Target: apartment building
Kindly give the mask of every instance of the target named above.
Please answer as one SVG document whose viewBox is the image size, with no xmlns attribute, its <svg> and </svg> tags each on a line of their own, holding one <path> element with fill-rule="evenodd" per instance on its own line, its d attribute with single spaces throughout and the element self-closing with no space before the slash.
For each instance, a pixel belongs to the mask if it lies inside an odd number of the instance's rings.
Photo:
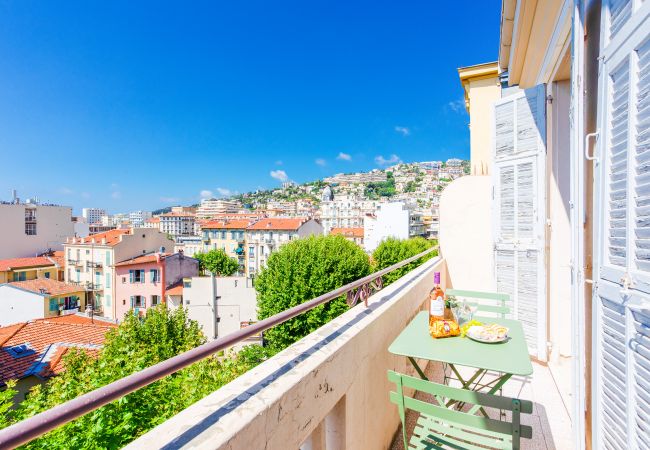
<svg viewBox="0 0 650 450">
<path fill-rule="evenodd" d="M 216 199 L 203 199 L 200 204 L 196 212 L 196 217 L 200 219 L 210 219 L 219 214 L 236 213 L 243 208 L 240 202 L 234 200 Z"/>
<path fill-rule="evenodd" d="M 412 237 L 411 232 L 411 228 L 410 211 L 403 202 L 392 202 L 381 204 L 375 215 L 367 215 L 364 228 L 364 245 L 367 252 L 373 252 L 379 245 L 384 240 L 388 238 L 405 239 Z"/>
<path fill-rule="evenodd" d="M 0 284 L 0 327 L 20 322 L 36 319 L 52 317 L 69 314 L 73 314 L 85 308 L 86 290 L 79 286 L 48 278 L 37 278 L 29 280 Z"/>
<path fill-rule="evenodd" d="M 83 238 L 69 238 L 64 247 L 66 261 L 65 282 L 74 283 L 86 288 L 88 301 L 99 314 L 113 319 L 117 319 L 117 313 L 114 290 L 116 282 L 115 263 L 126 259 L 159 251 L 173 250 L 174 242 L 158 230 L 142 228 L 131 229 L 117 229 Z"/>
<path fill-rule="evenodd" d="M 239 273 L 243 275 L 246 271 L 245 250 L 245 237 L 247 227 L 255 222 L 255 220 L 241 219 L 230 220 L 226 219 L 209 221 L 202 226 L 202 231 L 203 247 L 204 251 L 215 250 L 221 249 L 225 251 L 227 255 L 237 260 L 240 267 Z"/>
<path fill-rule="evenodd" d="M 146 219 L 141 227 L 145 228 L 149 228 L 156 229 L 160 230 L 160 218 L 158 217 L 151 217 L 153 218 Z"/>
<path fill-rule="evenodd" d="M 2 233 L 0 233 L 0 259 L 37 256 L 52 250 L 60 250 L 67 237 L 74 235 L 74 225 L 72 221 L 72 209 L 68 207 L 55 205 L 46 205 L 35 203 L 0 203 L 0 222 L 2 226 Z"/>
<path fill-rule="evenodd" d="M 203 252 L 203 239 L 200 234 L 193 236 L 181 236 L 176 239 L 174 248 L 174 252 L 181 252 L 185 255 L 192 258 L 195 254 Z"/>
<path fill-rule="evenodd" d="M 364 228 L 332 228 L 329 234 L 335 236 L 339 235 L 356 244 L 363 247 L 364 237 Z"/>
<path fill-rule="evenodd" d="M 164 253 L 156 252 L 150 254 L 139 256 L 122 261 L 115 264 L 116 282 L 114 287 L 116 319 L 121 321 L 128 312 L 132 310 L 141 315 L 145 314 L 147 309 L 164 303 L 167 290 L 180 282 L 185 278 L 199 276 L 199 265 L 198 260 L 186 256 L 182 253 Z"/>
<path fill-rule="evenodd" d="M 352 196 L 343 195 L 341 196 L 336 196 L 334 200 L 321 202 L 319 212 L 321 221 L 325 234 L 329 234 L 332 228 L 360 228 L 364 227 L 364 219 L 367 214 L 374 214 L 381 203 L 381 200 L 367 200 Z"/>
<path fill-rule="evenodd" d="M 56 280 L 62 280 L 61 276 L 63 275 L 64 265 L 62 258 L 55 257 L 53 252 L 52 256 L 43 256 L 23 258 L 15 258 L 0 260 L 0 283 L 5 283 L 15 281 L 25 281 L 40 278 L 44 278 Z M 62 255 L 63 252 L 54 252 Z"/>
<path fill-rule="evenodd" d="M 175 239 L 182 236 L 189 236 L 194 235 L 195 215 L 191 213 L 178 212 L 180 213 L 170 212 L 159 216 L 160 222 L 160 231 L 171 236 Z"/>
<path fill-rule="evenodd" d="M 93 224 L 101 222 L 102 217 L 107 215 L 106 210 L 101 208 L 82 208 L 82 216 L 88 224 Z"/>
<path fill-rule="evenodd" d="M 316 219 L 304 218 L 264 218 L 252 224 L 246 228 L 245 237 L 247 268 L 247 276 L 253 276 L 258 273 L 265 265 L 271 253 L 284 244 L 292 240 L 313 235 L 323 235 L 323 226 Z"/>
<path fill-rule="evenodd" d="M 142 227 L 144 224 L 144 222 L 152 217 L 152 212 L 138 210 L 133 212 L 129 213 L 129 221 L 132 227 Z"/>
<path fill-rule="evenodd" d="M 380 182 L 386 181 L 387 177 L 385 172 L 377 169 L 375 169 L 369 172 L 364 172 L 349 174 L 338 174 L 324 179 L 324 183 L 335 184 L 352 184 L 357 183 Z"/>
</svg>

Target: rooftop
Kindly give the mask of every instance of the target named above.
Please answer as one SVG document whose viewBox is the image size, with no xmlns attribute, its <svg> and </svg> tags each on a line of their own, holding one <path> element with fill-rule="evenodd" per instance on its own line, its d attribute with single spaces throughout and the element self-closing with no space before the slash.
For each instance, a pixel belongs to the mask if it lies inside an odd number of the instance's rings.
<svg viewBox="0 0 650 450">
<path fill-rule="evenodd" d="M 74 319 L 69 318 L 65 320 L 53 319 L 41 319 L 0 328 L 0 385 L 4 384 L 11 379 L 20 379 L 32 375 L 47 377 L 62 371 L 61 358 L 70 348 L 78 348 L 94 353 L 100 349 L 104 341 L 105 334 L 117 325 L 96 321 L 78 316 Z M 69 323 L 73 320 L 78 323 Z"/>
<path fill-rule="evenodd" d="M 156 262 L 159 258 L 162 260 L 173 254 L 171 253 L 153 253 L 132 258 L 119 262 L 115 264 L 116 267 L 121 266 L 125 266 L 132 265 L 149 263 Z"/>
<path fill-rule="evenodd" d="M 249 230 L 289 230 L 293 231 L 297 230 L 310 219 L 306 217 L 302 217 L 300 218 L 268 218 L 262 219 L 248 227 Z"/>
<path fill-rule="evenodd" d="M 356 227 L 354 228 L 332 228 L 330 232 L 331 235 L 341 235 L 345 237 L 349 237 L 362 238 L 364 237 L 364 228 L 360 227 Z"/>
<path fill-rule="evenodd" d="M 84 238 L 75 239 L 71 242 L 68 243 L 68 245 L 99 245 L 114 246 L 121 242 L 121 236 L 128 234 L 132 234 L 131 229 L 115 229 L 100 233 L 95 234 Z"/>
<path fill-rule="evenodd" d="M 247 219 L 236 219 L 232 220 L 224 219 L 218 220 L 212 220 L 202 224 L 201 229 L 245 229 L 250 226 L 253 220 Z"/>
<path fill-rule="evenodd" d="M 15 258 L 0 260 L 0 271 L 6 271 L 34 267 L 53 266 L 54 262 L 43 255 L 38 257 Z"/>
<path fill-rule="evenodd" d="M 17 281 L 4 284 L 4 285 L 18 288 L 38 294 L 43 295 L 57 295 L 73 293 L 83 291 L 83 288 L 77 285 L 69 284 L 62 281 L 46 278 L 37 278 L 37 279 L 21 281 Z"/>
</svg>

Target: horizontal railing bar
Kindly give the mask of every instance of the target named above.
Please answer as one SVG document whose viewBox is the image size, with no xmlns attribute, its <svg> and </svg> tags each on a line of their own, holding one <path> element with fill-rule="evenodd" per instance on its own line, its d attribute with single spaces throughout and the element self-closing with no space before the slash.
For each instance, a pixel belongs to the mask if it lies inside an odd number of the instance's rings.
<svg viewBox="0 0 650 450">
<path fill-rule="evenodd" d="M 220 351 L 230 347 L 243 340 L 284 322 L 365 284 L 421 258 L 434 251 L 435 246 L 416 255 L 294 307 L 260 321 L 254 324 L 180 354 L 68 401 L 8 427 L 0 431 L 0 449 L 13 449 L 104 405 L 124 396 Z"/>
</svg>

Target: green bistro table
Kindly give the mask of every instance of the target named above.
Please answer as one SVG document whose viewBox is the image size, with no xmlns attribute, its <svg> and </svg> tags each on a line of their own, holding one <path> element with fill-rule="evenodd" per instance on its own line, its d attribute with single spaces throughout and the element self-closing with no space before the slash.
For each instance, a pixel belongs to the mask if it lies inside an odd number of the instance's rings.
<svg viewBox="0 0 650 450">
<path fill-rule="evenodd" d="M 492 317 L 473 317 L 479 321 L 485 323 L 497 323 L 509 328 L 509 340 L 501 343 L 489 344 L 477 342 L 467 337 L 432 338 L 429 333 L 428 312 L 424 311 L 417 314 L 414 318 L 393 342 L 388 349 L 393 354 L 407 357 L 421 378 L 427 380 L 426 376 L 415 359 L 423 359 L 431 361 L 438 361 L 448 364 L 455 375 L 461 383 L 463 389 L 478 391 L 488 389 L 487 393 L 494 394 L 514 375 L 527 376 L 532 374 L 533 370 L 521 323 L 515 320 Z M 479 381 L 487 371 L 499 371 L 500 375 L 491 381 L 480 385 Z M 456 366 L 463 366 L 477 369 L 469 379 L 462 377 Z M 485 411 L 475 406 L 469 413 L 474 413 L 480 409 L 483 414 L 487 416 Z M 456 402 L 450 401 L 446 406 L 451 406 Z"/>
</svg>

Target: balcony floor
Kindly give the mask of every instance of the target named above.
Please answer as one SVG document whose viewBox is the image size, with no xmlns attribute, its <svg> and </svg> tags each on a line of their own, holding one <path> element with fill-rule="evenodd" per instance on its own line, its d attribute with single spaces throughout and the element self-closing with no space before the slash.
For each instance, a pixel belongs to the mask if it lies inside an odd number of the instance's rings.
<svg viewBox="0 0 650 450">
<path fill-rule="evenodd" d="M 533 427 L 533 439 L 522 439 L 522 449 L 567 450 L 573 450 L 573 444 L 570 418 L 555 381 L 548 367 L 538 363 L 533 363 L 534 371 L 532 377 L 513 377 L 504 387 L 503 395 L 534 401 L 533 413 L 529 415 L 522 415 L 522 423 Z M 440 382 L 442 378 L 442 368 L 440 364 L 429 364 L 426 373 L 429 378 Z M 411 436 L 418 414 L 411 411 L 407 415 L 408 436 Z M 403 450 L 400 426 L 391 446 L 391 450 Z M 417 398 L 427 401 L 431 401 L 430 396 L 418 394 Z M 496 418 L 496 414 L 490 416 Z"/>
</svg>

